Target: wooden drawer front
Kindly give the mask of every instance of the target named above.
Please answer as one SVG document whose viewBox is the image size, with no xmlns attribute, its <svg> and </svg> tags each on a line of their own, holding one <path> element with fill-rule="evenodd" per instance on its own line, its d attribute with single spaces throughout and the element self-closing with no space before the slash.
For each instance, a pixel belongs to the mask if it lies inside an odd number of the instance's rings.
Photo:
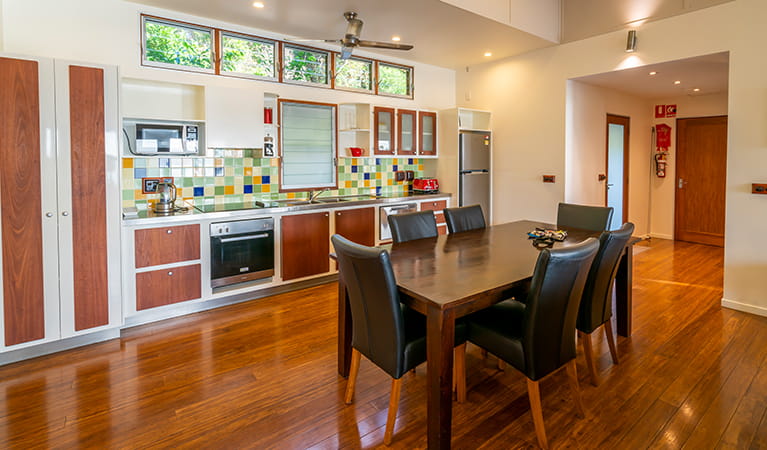
<svg viewBox="0 0 767 450">
<path fill-rule="evenodd" d="M 201 298 L 201 264 L 184 266 L 146 272 L 136 274 L 136 307 L 138 311 L 194 299 Z"/>
<path fill-rule="evenodd" d="M 422 211 L 429 210 L 433 210 L 435 213 L 435 218 L 438 225 L 445 224 L 445 220 L 444 215 L 442 212 L 447 206 L 447 200 L 441 200 L 439 201 L 432 201 L 422 202 L 420 208 Z"/>
<path fill-rule="evenodd" d="M 439 225 L 439 223 L 437 228 L 439 236 L 440 235 L 444 235 L 448 234 L 448 232 L 446 224 Z M 444 219 L 443 217 L 443 221 L 444 223 Z"/>
<path fill-rule="evenodd" d="M 137 268 L 200 259 L 200 229 L 199 225 L 180 226 L 135 230 L 135 263 Z"/>
</svg>

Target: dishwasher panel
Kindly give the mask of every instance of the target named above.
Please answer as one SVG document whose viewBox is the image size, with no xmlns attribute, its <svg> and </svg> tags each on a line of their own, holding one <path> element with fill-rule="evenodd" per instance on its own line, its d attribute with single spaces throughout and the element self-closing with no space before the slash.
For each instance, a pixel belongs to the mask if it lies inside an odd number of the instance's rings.
<svg viewBox="0 0 767 450">
<path fill-rule="evenodd" d="M 387 205 L 379 207 L 379 214 L 380 222 L 379 237 L 381 241 L 388 241 L 392 239 L 391 232 L 388 221 L 388 216 L 392 215 L 408 213 L 417 211 L 417 203 L 406 203 L 402 204 Z"/>
</svg>

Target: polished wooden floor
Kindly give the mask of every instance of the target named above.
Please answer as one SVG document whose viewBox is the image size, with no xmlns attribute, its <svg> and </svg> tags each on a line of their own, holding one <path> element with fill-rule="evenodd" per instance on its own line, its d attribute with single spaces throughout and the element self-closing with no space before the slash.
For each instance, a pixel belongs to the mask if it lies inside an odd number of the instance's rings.
<svg viewBox="0 0 767 450">
<path fill-rule="evenodd" d="M 345 381 L 336 374 L 336 286 L 331 284 L 127 330 L 120 339 L 0 368 L 0 448 L 135 448 L 158 447 L 213 448 L 354 448 L 382 446 L 390 388 L 388 376 L 363 359 L 353 406 L 343 405 Z M 541 387 L 544 417 L 551 446 L 577 448 L 767 448 L 767 319 L 722 308 L 722 249 L 653 239 L 635 256 L 634 335 L 617 341 L 621 364 L 613 366 L 601 331 L 593 338 L 602 385 L 591 387 L 581 354 L 577 361 L 587 418 L 579 419 L 574 415 L 564 371 L 545 380 Z M 523 376 L 509 369 L 501 373 L 492 357 L 482 360 L 478 349 L 470 345 L 467 357 L 468 401 L 454 406 L 453 448 L 532 448 L 536 443 Z M 405 376 L 393 448 L 425 448 L 425 366 Z"/>
</svg>

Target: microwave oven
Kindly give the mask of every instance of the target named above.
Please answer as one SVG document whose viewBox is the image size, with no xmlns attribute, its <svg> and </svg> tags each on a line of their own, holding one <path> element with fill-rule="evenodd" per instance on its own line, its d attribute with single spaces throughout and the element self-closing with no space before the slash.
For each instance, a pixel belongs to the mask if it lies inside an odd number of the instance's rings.
<svg viewBox="0 0 767 450">
<path fill-rule="evenodd" d="M 202 154 L 204 149 L 204 122 L 189 122 L 154 120 L 130 119 L 123 119 L 123 131 L 126 145 L 130 153 L 138 155 L 161 155 L 165 154 L 192 155 Z"/>
</svg>

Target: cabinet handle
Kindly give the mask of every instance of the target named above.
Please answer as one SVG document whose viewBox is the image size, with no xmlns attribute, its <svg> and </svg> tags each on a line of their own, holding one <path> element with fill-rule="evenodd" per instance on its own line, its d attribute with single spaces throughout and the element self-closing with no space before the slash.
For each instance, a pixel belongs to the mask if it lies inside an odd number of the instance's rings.
<svg viewBox="0 0 767 450">
<path fill-rule="evenodd" d="M 337 212 L 337 216 L 340 216 L 342 214 L 339 212 Z"/>
<path fill-rule="evenodd" d="M 167 230 L 166 231 L 167 234 L 172 234 L 173 230 L 169 229 Z"/>
<path fill-rule="evenodd" d="M 172 270 L 171 272 L 170 270 L 168 273 L 168 276 L 172 276 L 173 274 Z"/>
<path fill-rule="evenodd" d="M 70 214 L 66 211 L 64 211 L 63 213 L 62 211 L 62 216 L 67 216 Z"/>
<path fill-rule="evenodd" d="M 49 212 L 47 214 L 46 212 L 46 217 L 53 217 L 53 213 Z"/>
</svg>

